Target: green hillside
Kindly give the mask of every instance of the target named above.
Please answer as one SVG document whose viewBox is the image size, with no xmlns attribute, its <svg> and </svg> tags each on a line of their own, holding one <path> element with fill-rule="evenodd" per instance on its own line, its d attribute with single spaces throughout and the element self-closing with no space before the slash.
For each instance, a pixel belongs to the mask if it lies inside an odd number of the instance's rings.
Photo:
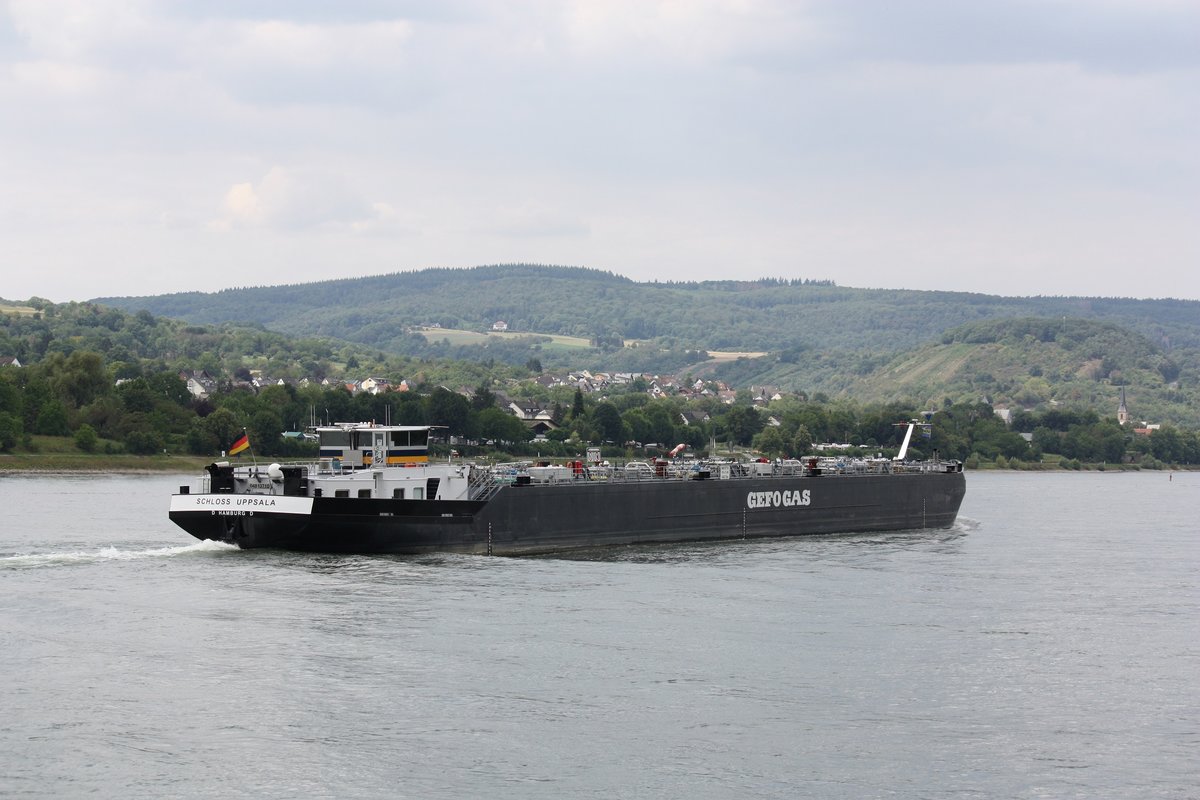
<svg viewBox="0 0 1200 800">
<path fill-rule="evenodd" d="M 846 288 L 826 282 L 765 280 L 685 283 L 642 283 L 598 270 L 528 265 L 506 265 L 463 269 L 433 269 L 371 277 L 293 285 L 231 289 L 213 293 L 186 293 L 147 297 L 108 297 L 93 301 L 108 306 L 205 323 L 251 320 L 268 328 L 295 335 L 324 335 L 399 352 L 412 352 L 427 340 L 410 332 L 414 326 L 439 325 L 444 328 L 487 332 L 495 321 L 505 320 L 510 331 L 569 336 L 655 340 L 670 347 L 699 350 L 905 350 L 937 339 L 946 328 L 1001 317 L 1076 317 L 1115 322 L 1172 347 L 1200 347 L 1200 303 L 1194 301 L 1067 297 L 1005 297 L 964 293 Z"/>
<path fill-rule="evenodd" d="M 0 302 L 0 468 L 77 468 L 89 458 L 152 458 L 167 465 L 170 453 L 213 454 L 247 430 L 262 455 L 300 456 L 305 443 L 282 435 L 305 425 L 314 414 L 329 419 L 380 419 L 445 426 L 451 434 L 478 443 L 501 442 L 508 455 L 577 455 L 580 442 L 608 443 L 613 456 L 643 454 L 641 443 L 683 442 L 700 451 L 712 441 L 772 455 L 803 456 L 815 442 L 835 440 L 885 449 L 897 447 L 895 422 L 934 409 L 931 447 L 972 464 L 1097 465 L 1119 462 L 1133 468 L 1200 463 L 1196 351 L 1163 345 L 1116 323 L 1074 318 L 1001 318 L 970 323 L 942 332 L 936 340 L 906 351 L 801 349 L 760 352 L 698 352 L 639 341 L 617 349 L 611 340 L 520 334 L 509 336 L 439 328 L 486 358 L 464 361 L 413 357 L 326 338 L 300 338 L 236 323 L 197 324 L 86 303 L 54 304 L 35 298 L 22 303 Z M 514 367 L 495 355 L 605 359 L 624 357 L 627 351 L 679 359 L 678 382 L 625 379 L 585 393 L 572 382 L 548 386 L 538 357 Z M 558 426 L 545 441 L 529 442 L 532 430 L 495 404 L 500 393 L 546 406 Z M 1117 424 L 1114 411 L 1124 391 L 1134 418 L 1164 424 L 1149 437 Z M 403 389 L 381 393 L 351 392 L 340 379 L 376 375 Z M 764 384 L 794 390 L 759 406 Z M 736 393 L 695 378 L 727 377 Z M 992 411 L 1005 405 L 1014 412 L 1010 428 Z M 702 395 L 679 389 L 704 386 Z"/>
<path fill-rule="evenodd" d="M 1127 385 L 1145 416 L 1200 427 L 1196 387 L 1200 385 L 1200 301 L 1073 297 L 1008 297 L 963 293 L 847 288 L 824 281 L 761 280 L 684 283 L 644 283 L 597 270 L 529 265 L 504 265 L 463 269 L 437 269 L 317 283 L 145 297 L 103 298 L 95 302 L 132 311 L 143 310 L 196 324 L 219 325 L 245 320 L 292 337 L 322 337 L 361 344 L 382 354 L 515 365 L 536 362 L 546 368 L 638 371 L 720 379 L 737 386 L 770 385 L 797 392 L 874 401 L 986 400 L 1011 407 L 1070 402 L 1110 414 L 1119 385 Z M 711 359 L 711 351 L 755 351 L 767 354 L 761 358 Z M 494 322 L 507 322 L 507 334 L 491 334 Z"/>
<path fill-rule="evenodd" d="M 1141 335 L 1114 324 L 1078 319 L 1021 318 L 970 324 L 946 331 L 940 340 L 883 360 L 866 357 L 836 365 L 836 359 L 817 358 L 808 363 L 792 364 L 746 361 L 713 370 L 713 374 L 738 383 L 811 386 L 816 391 L 869 403 L 911 402 L 934 409 L 949 401 L 957 403 L 985 402 L 1014 409 L 1063 407 L 1088 408 L 1110 416 L 1115 410 L 1122 386 L 1126 388 L 1134 418 L 1194 427 L 1200 423 L 1200 377 L 1194 351 L 1180 351 L 1181 361 Z"/>
</svg>

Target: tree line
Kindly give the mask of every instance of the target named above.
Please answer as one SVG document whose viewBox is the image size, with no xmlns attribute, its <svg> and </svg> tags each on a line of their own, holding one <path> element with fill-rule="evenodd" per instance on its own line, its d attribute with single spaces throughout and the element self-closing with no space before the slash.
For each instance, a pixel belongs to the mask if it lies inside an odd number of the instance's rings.
<svg viewBox="0 0 1200 800">
<path fill-rule="evenodd" d="M 35 436 L 71 437 L 83 452 L 152 454 L 164 452 L 216 456 L 245 431 L 257 455 L 284 457 L 314 454 L 312 445 L 283 433 L 303 431 L 311 422 L 373 421 L 379 423 L 439 426 L 448 446 L 516 455 L 577 456 L 586 445 L 602 445 L 608 453 L 638 456 L 663 452 L 683 442 L 695 452 L 750 451 L 770 457 L 803 457 L 818 443 L 841 443 L 856 453 L 893 455 L 899 447 L 908 422 L 919 410 L 905 404 L 859 405 L 845 401 L 783 399 L 764 408 L 755 406 L 746 390 L 730 405 L 715 399 L 651 398 L 637 382 L 596 395 L 565 387 L 547 390 L 530 381 L 512 384 L 487 375 L 470 391 L 452 391 L 444 386 L 417 383 L 410 392 L 352 393 L 345 387 L 271 385 L 253 392 L 226 379 L 221 389 L 204 398 L 193 397 L 178 374 L 146 364 L 133 371 L 127 362 L 111 363 L 94 351 L 74 351 L 68 355 L 53 353 L 33 365 L 0 369 L 0 450 L 35 449 Z M 1134 461 L 1145 466 L 1200 463 L 1200 439 L 1195 432 L 1165 427 L 1143 437 L 1092 411 L 1055 410 L 1017 413 L 1009 427 L 987 403 L 947 403 L 931 416 L 931 436 L 914 440 L 911 454 L 967 460 L 969 465 L 1031 463 L 1050 453 L 1071 464 Z M 544 440 L 534 441 L 530 427 L 496 403 L 501 389 L 546 405 L 555 427 Z"/>
<path fill-rule="evenodd" d="M 447 435 L 466 442 L 500 442 L 513 453 L 576 455 L 585 442 L 632 452 L 684 443 L 699 451 L 713 447 L 752 448 L 773 456 L 802 456 L 814 442 L 844 442 L 858 449 L 895 450 L 900 436 L 895 425 L 922 410 L 907 402 L 853 403 L 814 393 L 811 401 L 792 397 L 762 409 L 744 391 L 731 406 L 714 399 L 650 398 L 645 379 L 586 396 L 569 388 L 548 389 L 530 380 L 544 369 L 537 354 L 516 365 L 494 357 L 471 359 L 391 356 L 364 346 L 320 338 L 294 339 L 258 326 L 197 325 L 85 303 L 56 304 L 34 298 L 21 307 L 0 306 L 0 355 L 16 355 L 25 366 L 0 368 L 0 448 L 33 447 L 35 436 L 75 437 L 81 451 L 216 454 L 246 427 L 261 453 L 284 455 L 304 445 L 279 434 L 301 429 L 311 421 L 387 421 L 445 426 Z M 1049 454 L 1067 462 L 1110 463 L 1132 458 L 1144 463 L 1200 463 L 1194 429 L 1165 426 L 1148 436 L 1134 436 L 1109 416 L 1047 405 L 1039 411 L 1015 413 L 1010 429 L 985 404 L 944 399 L 934 418 L 932 437 L 917 443 L 918 450 L 981 463 L 1034 462 Z M 1095 323 L 1027 321 L 1008 326 L 980 326 L 961 335 L 984 339 L 1045 340 L 1077 339 L 1100 352 L 1111 347 L 1110 327 Z M 244 389 L 252 371 L 277 378 L 375 376 L 409 383 L 411 393 L 352 394 L 342 386 L 270 386 L 257 392 Z M 551 408 L 556 428 L 545 441 L 529 442 L 529 429 L 494 402 L 497 392 Z M 217 391 L 205 399 L 192 398 L 179 374 L 201 368 L 218 378 Z M 844 373 L 871 367 L 840 362 L 824 352 L 818 358 Z M 1164 369 L 1145 349 L 1136 352 L 1146 371 Z M 608 276 L 588 275 L 603 288 Z M 745 370 L 753 361 L 740 360 L 732 368 Z M 796 358 L 813 358 L 811 351 L 796 350 Z M 1042 377 L 1030 375 L 1025 391 Z"/>
</svg>

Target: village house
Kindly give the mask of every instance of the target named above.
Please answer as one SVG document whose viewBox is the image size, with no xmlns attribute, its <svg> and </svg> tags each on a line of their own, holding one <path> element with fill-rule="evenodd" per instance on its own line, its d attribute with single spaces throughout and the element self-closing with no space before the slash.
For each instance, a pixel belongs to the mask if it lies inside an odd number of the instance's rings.
<svg viewBox="0 0 1200 800">
<path fill-rule="evenodd" d="M 359 390 L 373 395 L 377 395 L 389 391 L 391 387 L 390 381 L 384 378 L 368 377 L 359 382 Z"/>
<path fill-rule="evenodd" d="M 204 399 L 217 389 L 217 382 L 211 375 L 204 370 L 183 370 L 177 376 L 184 381 L 191 396 L 196 399 Z"/>
<path fill-rule="evenodd" d="M 777 387 L 769 386 L 752 386 L 750 389 L 752 397 L 752 401 L 755 405 L 762 406 L 767 405 L 771 402 L 782 399 L 783 395 Z"/>
<path fill-rule="evenodd" d="M 537 436 L 543 436 L 550 431 L 556 430 L 559 426 L 554 422 L 552 410 L 535 401 L 528 400 L 522 401 L 508 400 L 507 410 L 523 422 Z"/>
</svg>

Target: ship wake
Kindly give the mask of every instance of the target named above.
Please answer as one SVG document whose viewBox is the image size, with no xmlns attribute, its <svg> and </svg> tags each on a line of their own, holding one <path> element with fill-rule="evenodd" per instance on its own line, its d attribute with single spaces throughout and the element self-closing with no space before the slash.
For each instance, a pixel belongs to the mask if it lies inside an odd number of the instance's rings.
<svg viewBox="0 0 1200 800">
<path fill-rule="evenodd" d="M 239 550 L 235 545 L 207 540 L 192 544 L 162 548 L 127 550 L 112 546 L 97 550 L 20 554 L 0 556 L 0 569 L 31 569 L 45 567 L 83 565 L 112 562 L 134 561 L 182 556 L 205 555 Z"/>
</svg>

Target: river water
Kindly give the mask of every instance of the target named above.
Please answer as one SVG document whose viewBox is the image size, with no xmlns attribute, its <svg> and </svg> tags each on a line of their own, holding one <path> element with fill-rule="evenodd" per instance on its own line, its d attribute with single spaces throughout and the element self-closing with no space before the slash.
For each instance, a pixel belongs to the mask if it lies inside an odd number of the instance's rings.
<svg viewBox="0 0 1200 800">
<path fill-rule="evenodd" d="M 1180 798 L 1200 795 L 1200 473 L 1076 474 L 971 473 L 960 521 L 952 530 L 618 549 L 565 558 L 353 557 L 251 552 L 191 540 L 166 519 L 168 496 L 186 477 L 0 477 L 0 797 L 799 798 Z"/>
</svg>

